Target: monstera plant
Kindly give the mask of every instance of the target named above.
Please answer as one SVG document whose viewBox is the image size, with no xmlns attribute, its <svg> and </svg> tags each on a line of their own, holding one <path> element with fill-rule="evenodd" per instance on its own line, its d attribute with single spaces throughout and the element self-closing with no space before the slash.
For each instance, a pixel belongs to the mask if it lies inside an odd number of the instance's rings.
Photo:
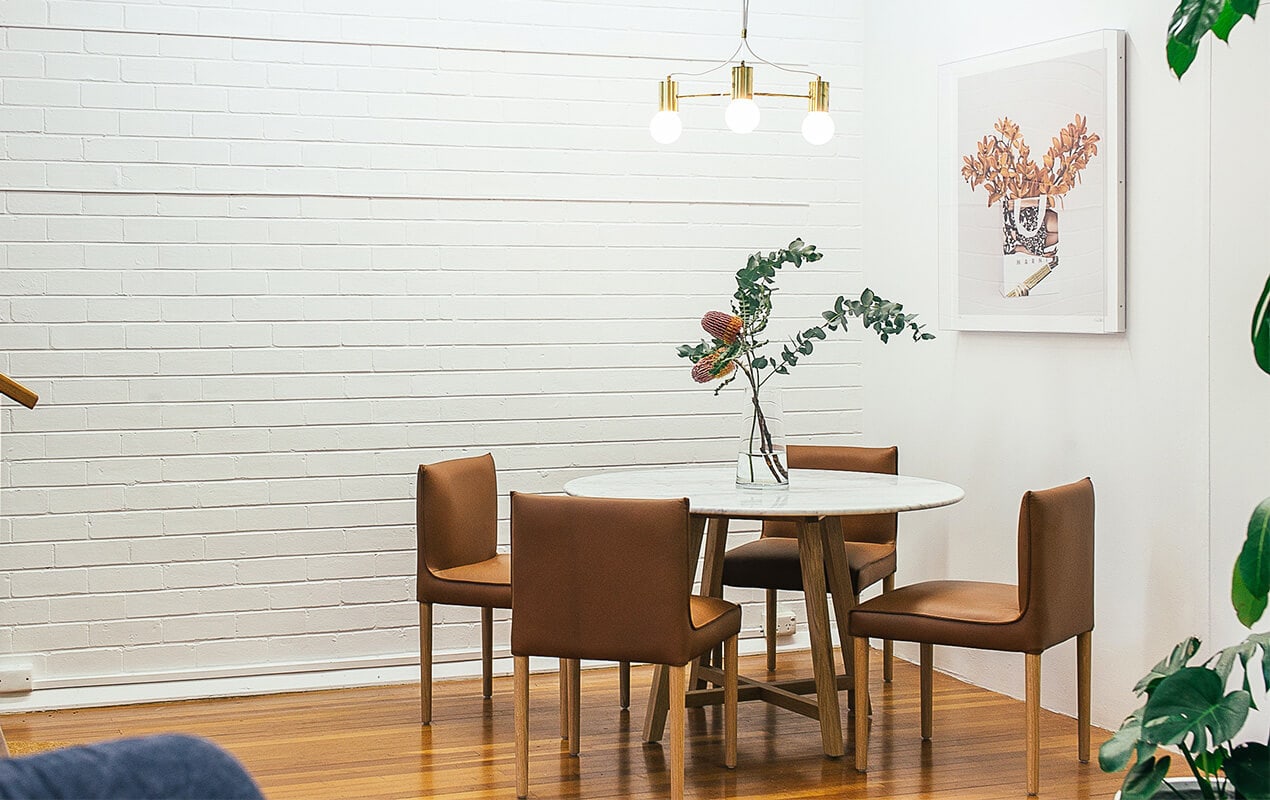
<svg viewBox="0 0 1270 800">
<path fill-rule="evenodd" d="M 1194 778 L 1198 796 L 1207 800 L 1232 797 L 1250 800 L 1270 798 L 1270 741 L 1236 743 L 1259 693 L 1263 705 L 1270 694 L 1270 632 L 1252 633 L 1238 644 L 1220 650 L 1201 663 L 1191 665 L 1201 643 L 1194 636 L 1180 643 L 1134 687 L 1146 702 L 1125 720 L 1118 732 L 1100 748 L 1099 761 L 1105 771 L 1118 771 L 1132 764 L 1122 784 L 1122 800 L 1183 797 L 1180 787 L 1163 782 L 1173 757 L 1157 754 L 1159 746 L 1176 746 Z M 1180 78 L 1195 59 L 1200 41 L 1210 32 L 1224 41 L 1243 17 L 1255 17 L 1259 0 L 1182 0 L 1172 19 L 1166 51 L 1169 64 Z M 1249 629 L 1264 616 L 1270 594 L 1270 498 L 1264 499 L 1252 513 L 1245 540 L 1232 572 L 1231 601 L 1239 621 Z M 1270 278 L 1254 308 L 1251 334 L 1254 358 L 1261 371 L 1270 372 Z M 1243 678 L 1228 692 L 1232 675 Z"/>
</svg>

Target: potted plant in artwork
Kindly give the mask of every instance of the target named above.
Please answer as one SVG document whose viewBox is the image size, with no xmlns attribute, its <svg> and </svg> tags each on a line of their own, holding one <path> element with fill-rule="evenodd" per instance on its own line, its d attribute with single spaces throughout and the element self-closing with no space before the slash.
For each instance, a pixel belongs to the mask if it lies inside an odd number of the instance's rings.
<svg viewBox="0 0 1270 800">
<path fill-rule="evenodd" d="M 1018 124 L 1003 116 L 994 126 L 995 133 L 987 135 L 978 143 L 976 154 L 964 156 L 961 174 L 972 190 L 984 186 L 989 207 L 1001 202 L 1003 238 L 1003 274 L 1001 292 L 1007 298 L 1027 297 L 1059 265 L 1058 207 L 1064 197 L 1079 184 L 1081 173 L 1098 153 L 1099 136 L 1088 130 L 1087 119 L 1077 113 L 1073 121 L 1060 130 L 1039 164 L 1034 161 Z"/>
<path fill-rule="evenodd" d="M 747 400 L 742 415 L 737 464 L 737 485 L 756 488 L 784 488 L 789 481 L 779 403 L 773 390 L 762 389 L 774 376 L 787 374 L 803 357 L 813 354 L 815 341 L 827 339 L 828 332 L 846 331 L 850 317 L 858 318 L 885 343 L 890 337 L 908 331 L 916 341 L 935 338 L 914 321 L 917 315 L 905 313 L 902 304 L 888 301 L 865 289 L 856 300 L 839 296 L 830 308 L 821 313 L 821 323 L 795 333 L 777 354 L 765 351 L 770 342 L 765 333 L 771 312 L 777 272 L 788 265 L 796 268 L 824 257 L 815 247 L 797 239 L 781 250 L 749 255 L 745 267 L 736 273 L 736 288 L 729 312 L 709 311 L 700 322 L 711 338 L 678 347 L 678 355 L 692 361 L 692 378 L 701 384 L 719 381 L 714 394 L 739 377 L 744 379 Z"/>
</svg>

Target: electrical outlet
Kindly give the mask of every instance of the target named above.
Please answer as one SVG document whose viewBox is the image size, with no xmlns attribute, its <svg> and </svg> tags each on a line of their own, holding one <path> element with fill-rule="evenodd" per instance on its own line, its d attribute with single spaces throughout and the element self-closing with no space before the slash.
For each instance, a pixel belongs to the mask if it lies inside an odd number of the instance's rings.
<svg viewBox="0 0 1270 800">
<path fill-rule="evenodd" d="M 778 608 L 778 612 L 776 618 L 775 632 L 777 636 L 791 636 L 795 634 L 797 625 L 796 616 L 792 610 Z"/>
<path fill-rule="evenodd" d="M 28 667 L 0 668 L 0 694 L 29 693 L 32 689 L 32 669 Z"/>
</svg>

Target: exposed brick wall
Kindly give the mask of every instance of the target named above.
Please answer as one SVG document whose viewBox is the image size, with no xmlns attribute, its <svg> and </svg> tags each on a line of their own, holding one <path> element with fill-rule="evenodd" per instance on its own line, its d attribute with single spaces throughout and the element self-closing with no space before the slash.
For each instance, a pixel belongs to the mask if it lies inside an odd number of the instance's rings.
<svg viewBox="0 0 1270 800">
<path fill-rule="evenodd" d="M 783 277 L 774 334 L 806 325 L 830 295 L 860 289 L 860 4 L 804 0 L 753 8 L 751 42 L 768 59 L 816 65 L 832 83 L 838 138 L 814 149 L 797 134 L 804 109 L 795 101 L 766 101 L 761 131 L 741 138 L 723 128 L 722 102 L 684 101 L 684 138 L 663 149 L 647 136 L 659 78 L 672 68 L 699 70 L 732 51 L 740 10 L 721 0 L 691 3 L 286 1 L 146 3 L 15 0 L 1 4 L 0 367 L 43 394 L 37 410 L 4 409 L 0 502 L 0 659 L 34 662 L 37 686 L 233 668 L 247 674 L 355 659 L 408 663 L 415 647 L 413 491 L 417 464 L 492 450 L 499 465 L 505 540 L 507 490 L 557 492 L 568 479 L 607 467 L 730 461 L 734 442 L 733 403 L 693 384 L 672 346 L 696 338 L 700 313 L 726 304 L 745 254 L 804 236 L 830 254 L 812 269 Z M 859 429 L 856 342 L 828 344 L 784 383 L 792 437 L 848 442 Z M 480 645 L 474 612 L 449 608 L 438 613 L 437 650 L 475 655 Z M 761 91 L 805 91 L 805 78 L 759 67 Z M 683 90 L 726 89 L 724 72 Z"/>
</svg>

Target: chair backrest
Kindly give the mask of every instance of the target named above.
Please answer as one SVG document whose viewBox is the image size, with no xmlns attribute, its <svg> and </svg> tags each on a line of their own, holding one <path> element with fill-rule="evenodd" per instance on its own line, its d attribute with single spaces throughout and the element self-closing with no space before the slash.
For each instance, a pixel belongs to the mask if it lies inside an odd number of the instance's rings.
<svg viewBox="0 0 1270 800">
<path fill-rule="evenodd" d="M 512 654 L 671 664 L 686 663 L 694 654 L 687 652 L 690 628 L 688 556 L 689 513 L 687 499 L 655 500 L 601 499 L 511 493 L 512 580 L 512 619 L 511 646 Z"/>
<path fill-rule="evenodd" d="M 898 447 L 809 446 L 791 445 L 786 449 L 789 468 L 865 472 L 898 475 Z M 851 515 L 840 517 L 845 541 L 895 543 L 897 535 L 898 513 L 867 515 Z M 763 524 L 762 537 L 797 537 L 795 523 L 783 521 L 768 521 Z"/>
<path fill-rule="evenodd" d="M 418 562 L 418 574 L 481 562 L 494 557 L 497 552 L 497 494 L 496 471 L 492 455 L 486 455 L 452 460 L 419 466 L 416 495 Z"/>
<path fill-rule="evenodd" d="M 1021 502 L 1018 536 L 1019 602 L 1022 613 L 1021 623 L 1029 629 L 1027 650 L 1037 652 L 1094 628 L 1094 494 L 1092 480 L 1086 478 L 1077 482 L 1045 490 L 1025 492 Z"/>
</svg>

